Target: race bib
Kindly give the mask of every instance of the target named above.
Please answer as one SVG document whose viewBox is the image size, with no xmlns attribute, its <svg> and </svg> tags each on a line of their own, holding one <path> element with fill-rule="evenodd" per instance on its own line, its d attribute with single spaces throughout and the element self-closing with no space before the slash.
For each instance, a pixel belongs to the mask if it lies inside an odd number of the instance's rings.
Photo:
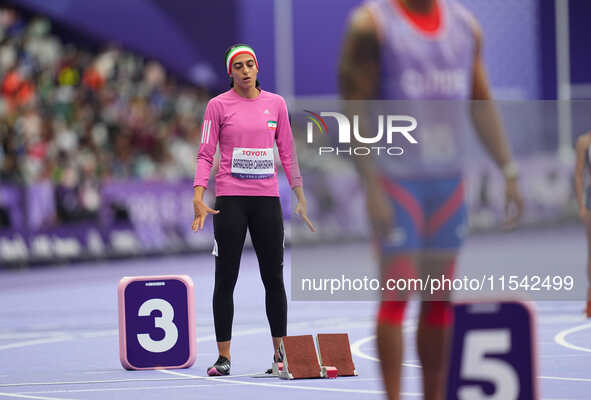
<svg viewBox="0 0 591 400">
<path fill-rule="evenodd" d="M 275 173 L 274 162 L 274 154 L 272 148 L 253 149 L 254 148 L 234 148 L 233 151 L 231 173 L 233 177 L 241 179 L 264 179 L 273 177 Z"/>
</svg>

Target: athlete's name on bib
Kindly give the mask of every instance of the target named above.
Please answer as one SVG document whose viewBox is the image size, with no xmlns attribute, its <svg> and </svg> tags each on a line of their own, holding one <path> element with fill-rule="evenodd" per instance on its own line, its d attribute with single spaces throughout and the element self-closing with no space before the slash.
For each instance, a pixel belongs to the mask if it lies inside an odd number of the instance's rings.
<svg viewBox="0 0 591 400">
<path fill-rule="evenodd" d="M 274 164 L 274 154 L 272 148 L 234 148 L 231 166 L 231 175 L 240 179 L 263 179 L 272 177 L 275 173 Z"/>
<path fill-rule="evenodd" d="M 274 164 L 273 160 L 252 160 L 238 159 L 234 159 L 232 163 L 232 168 L 255 169 L 264 169 L 273 168 Z"/>
</svg>

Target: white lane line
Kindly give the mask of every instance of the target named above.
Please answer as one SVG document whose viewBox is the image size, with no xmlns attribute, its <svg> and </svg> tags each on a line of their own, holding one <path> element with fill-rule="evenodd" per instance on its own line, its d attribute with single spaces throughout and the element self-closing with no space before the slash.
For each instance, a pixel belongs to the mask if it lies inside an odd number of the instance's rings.
<svg viewBox="0 0 591 400">
<path fill-rule="evenodd" d="M 116 373 L 120 372 L 120 370 L 114 371 L 116 370 L 111 370 L 107 371 L 82 371 L 78 373 L 89 375 L 98 375 L 105 374 Z"/>
<path fill-rule="evenodd" d="M 591 323 L 587 323 L 582 325 L 567 329 L 560 332 L 554 337 L 554 342 L 562 346 L 575 350 L 586 352 L 591 352 L 590 348 L 575 345 L 567 341 L 566 337 L 571 334 L 589 329 L 591 328 Z M 379 359 L 366 354 L 361 350 L 361 346 L 368 342 L 375 340 L 375 336 L 369 336 L 371 337 L 364 338 L 357 341 L 352 345 L 352 353 L 360 357 L 374 361 L 379 362 Z M 590 378 L 559 377 L 555 376 L 538 376 L 538 379 L 563 381 L 578 382 L 591 382 Z M 414 365 L 407 363 L 402 364 L 411 367 L 421 367 L 418 365 Z"/>
<path fill-rule="evenodd" d="M 62 398 L 48 397 L 36 396 L 20 394 L 8 393 L 0 393 L 0 396 L 3 396 L 17 398 L 31 399 L 44 400 L 76 400 L 71 398 L 66 399 Z"/>
<path fill-rule="evenodd" d="M 29 386 L 54 385 L 85 384 L 114 383 L 125 382 L 148 381 L 166 380 L 164 379 L 116 379 L 112 380 L 104 380 L 100 381 L 96 380 L 88 381 L 73 381 L 51 382 L 34 382 L 20 383 L 0 384 L 0 387 Z M 16 343 L 11 344 L 10 346 L 17 347 L 23 347 L 38 344 L 54 342 L 75 339 L 71 336 L 63 336 L 65 337 L 49 338 L 41 340 Z M 268 327 L 263 328 L 257 328 L 247 329 L 233 333 L 233 336 L 237 337 L 268 332 Z M 306 328 L 313 324 L 322 324 L 323 320 L 317 320 L 309 322 L 301 322 L 288 325 L 290 329 Z M 209 336 L 198 337 L 197 342 L 199 343 L 207 341 L 215 341 L 215 335 L 207 335 Z M 246 374 L 244 375 L 233 375 L 229 378 L 233 378 L 245 376 L 252 376 L 257 374 Z M 89 332 L 88 334 L 107 332 L 117 332 L 112 330 L 107 331 L 101 331 Z M 4 348 L 0 346 L 0 351 Z M 171 377 L 167 380 L 173 380 Z M 182 378 L 177 378 L 175 379 L 179 380 Z"/>
<path fill-rule="evenodd" d="M 49 336 L 67 336 L 68 334 L 63 331 L 47 331 L 45 332 L 6 332 L 0 333 L 0 340 L 21 340 L 26 339 L 45 338 Z"/>
<path fill-rule="evenodd" d="M 539 379 L 554 380 L 563 381 L 582 382 L 591 382 L 591 379 L 587 378 L 578 378 L 564 377 L 544 376 L 538 376 Z"/>
<path fill-rule="evenodd" d="M 370 341 L 375 340 L 375 335 L 358 340 L 350 347 L 353 354 L 359 357 L 374 361 L 379 362 L 378 358 L 368 355 L 361 350 L 361 346 Z M 560 343 L 557 339 L 557 343 L 565 345 L 567 347 L 589 352 L 591 352 L 591 349 L 587 349 L 572 345 L 564 340 L 564 337 L 571 333 L 577 332 L 586 329 L 591 328 L 591 323 L 566 330 L 558 334 L 556 337 L 560 339 L 561 334 L 565 333 L 561 339 L 564 343 Z M 591 379 L 587 378 L 555 377 L 557 376 L 538 376 L 538 379 L 580 382 L 591 382 Z M 407 362 L 403 362 L 402 366 L 417 368 L 421 368 L 421 366 Z"/>
<path fill-rule="evenodd" d="M 62 385 L 92 384 L 130 382 L 149 381 L 178 380 L 199 378 L 196 376 L 190 376 L 190 378 L 145 379 L 125 379 L 103 380 L 81 381 L 37 382 L 12 383 L 6 384 L 0 384 L 0 387 Z M 30 341 L 13 344 L 10 346 L 23 347 L 38 344 L 69 340 L 73 340 L 74 336 L 62 336 L 64 337 L 50 338 L 34 341 Z M 287 326 L 291 329 L 307 328 L 311 326 L 320 327 L 326 325 L 326 320 L 315 320 L 311 321 L 294 323 Z M 257 328 L 247 329 L 233 333 L 233 336 L 243 336 L 268 332 L 268 327 L 263 328 Z M 84 334 L 88 336 L 95 334 L 99 336 L 116 334 L 117 330 L 104 330 L 102 331 L 88 332 Z M 374 324 L 369 322 L 359 322 L 348 325 L 344 319 L 342 323 L 336 325 L 343 326 L 367 327 Z M 214 334 L 197 338 L 198 342 L 212 341 L 216 339 Z M 239 377 L 252 376 L 257 374 L 246 374 L 242 375 L 233 375 L 223 379 L 230 379 Z M 334 321 L 329 321 L 330 328 L 335 328 Z M 219 380 L 219 378 L 210 378 L 215 379 Z M 4 349 L 0 346 L 0 350 Z M 411 396 L 416 395 L 411 393 Z M 200 377 L 205 379 L 207 377 Z"/>
<path fill-rule="evenodd" d="M 374 325 L 374 321 L 352 322 L 348 322 L 341 318 L 338 319 L 316 320 L 305 322 L 300 322 L 288 324 L 288 329 L 292 330 L 295 329 L 308 328 L 312 327 L 317 328 L 343 329 L 366 328 Z M 232 336 L 243 336 L 255 334 L 266 333 L 268 332 L 268 327 L 263 327 L 259 328 L 255 328 L 245 329 L 232 334 Z M 209 341 L 215 341 L 216 339 L 215 333 L 205 336 L 196 339 L 198 343 Z"/>
<path fill-rule="evenodd" d="M 591 349 L 584 347 L 575 345 L 567 341 L 566 338 L 570 334 L 578 332 L 591 328 L 591 323 L 587 323 L 582 325 L 567 329 L 562 331 L 555 335 L 554 340 L 556 343 L 569 349 L 591 353 Z"/>
<path fill-rule="evenodd" d="M 53 337 L 41 339 L 12 343 L 4 345 L 0 345 L 0 351 L 9 349 L 25 347 L 35 345 L 43 344 L 60 342 L 74 339 L 72 336 L 60 336 L 58 337 Z"/>
<path fill-rule="evenodd" d="M 240 331 L 235 334 L 233 332 L 232 336 L 243 336 L 247 335 L 265 333 L 269 331 L 268 327 L 264 327 L 266 328 L 254 328 L 241 331 Z M 198 343 L 215 340 L 216 338 L 215 333 L 211 335 L 205 336 L 197 338 L 197 343 Z"/>
<path fill-rule="evenodd" d="M 560 315 L 544 316 L 538 316 L 537 321 L 540 325 L 545 324 L 571 323 L 576 322 L 581 322 L 587 319 L 583 314 L 575 314 Z"/>
<path fill-rule="evenodd" d="M 43 382 L 30 382 L 16 383 L 0 384 L 0 387 L 32 386 L 36 386 L 77 385 L 102 384 L 105 383 L 116 383 L 139 382 L 170 381 L 184 380 L 188 380 L 191 378 L 141 378 L 139 379 L 123 379 L 101 380 L 77 381 L 65 381 Z M 232 375 L 227 378 L 249 377 L 255 374 L 243 374 L 241 375 Z"/>
<path fill-rule="evenodd" d="M 81 381 L 64 381 L 42 382 L 26 382 L 16 383 L 0 384 L 0 387 L 7 387 L 30 386 L 44 386 L 67 385 L 79 385 L 94 384 L 113 383 L 136 382 L 166 381 L 171 380 L 187 380 L 182 378 L 170 378 L 166 379 L 160 378 L 146 378 L 144 379 L 123 379 L 103 380 Z"/>
<path fill-rule="evenodd" d="M 351 346 L 351 350 L 352 354 L 361 358 L 367 359 L 372 361 L 379 362 L 380 360 L 376 357 L 369 355 L 365 353 L 361 350 L 361 346 L 368 342 L 375 340 L 376 336 L 373 335 L 368 337 L 361 339 L 355 342 Z M 407 367 L 414 368 L 421 368 L 420 365 L 408 362 L 403 362 L 402 365 Z"/>
<path fill-rule="evenodd" d="M 366 359 L 377 362 L 381 361 L 376 357 L 372 356 L 362 351 L 361 348 L 364 344 L 375 340 L 376 336 L 372 335 L 362 339 L 358 340 L 351 345 L 351 350 L 352 354 L 358 357 Z M 413 368 L 421 368 L 421 366 L 415 362 L 419 360 L 410 360 L 402 363 L 402 366 Z M 403 328 L 403 332 L 409 332 L 417 329 L 414 325 L 406 324 Z"/>
<path fill-rule="evenodd" d="M 23 392 L 19 392 L 19 394 L 41 394 L 74 393 L 104 392 L 122 391 L 145 390 L 157 390 L 164 389 L 168 390 L 173 389 L 181 389 L 188 388 L 207 387 L 230 386 L 235 386 L 235 383 L 226 383 L 224 384 L 213 385 L 207 384 L 179 385 L 175 386 L 144 386 L 132 387 L 110 388 L 79 389 L 68 389 L 49 391 Z"/>
<path fill-rule="evenodd" d="M 108 329 L 110 330 L 103 330 L 84 332 L 77 333 L 76 331 L 67 332 L 63 331 L 30 332 L 7 332 L 0 334 L 0 340 L 17 340 L 30 339 L 54 337 L 70 337 L 70 339 L 79 338 L 90 338 L 110 336 L 114 336 L 118 335 L 118 330 Z"/>
<path fill-rule="evenodd" d="M 552 359 L 567 358 L 574 358 L 589 357 L 589 355 L 585 354 L 577 353 L 579 354 L 564 354 L 542 355 L 538 355 L 538 358 Z"/>
<path fill-rule="evenodd" d="M 117 336 L 118 334 L 118 330 L 114 330 L 110 329 L 111 330 L 107 330 L 90 332 L 81 333 L 79 337 L 86 338 L 94 338 L 110 336 Z"/>
<path fill-rule="evenodd" d="M 366 359 L 377 362 L 379 362 L 379 359 L 375 357 L 369 355 L 361 351 L 361 346 L 368 342 L 373 341 L 374 341 L 376 337 L 377 336 L 373 335 L 358 340 L 351 345 L 351 351 L 353 355 Z"/>
<path fill-rule="evenodd" d="M 11 338 L 18 339 L 40 338 L 35 340 L 28 340 L 10 344 L 0 345 L 0 351 L 15 348 L 25 347 L 40 344 L 52 343 L 83 338 L 95 338 L 113 336 L 118 336 L 118 329 L 110 329 L 106 330 L 102 330 L 83 332 L 76 332 L 52 331 L 27 333 L 11 332 L 4 332 L 0 333 L 0 338 L 9 339 Z M 292 323 L 288 325 L 288 329 L 296 329 L 313 327 L 318 328 L 328 327 L 332 329 L 347 328 L 351 329 L 365 327 L 372 325 L 369 321 L 363 322 L 346 323 L 346 319 L 333 319 L 325 320 L 321 319 L 312 321 Z M 268 332 L 268 327 L 255 328 L 247 329 L 233 333 L 233 336 L 241 336 Z M 216 339 L 214 333 L 209 335 L 197 338 L 197 342 L 211 341 Z"/>
<path fill-rule="evenodd" d="M 346 393 L 357 393 L 381 395 L 385 394 L 385 391 L 379 390 L 357 389 L 343 389 L 307 386 L 294 385 L 286 383 L 284 384 L 278 384 L 262 383 L 243 381 L 235 381 L 235 383 L 248 386 L 269 387 L 275 387 L 287 389 L 301 390 Z M 160 372 L 173 375 L 189 377 L 218 382 L 227 382 L 227 378 L 219 377 L 204 377 L 176 372 L 177 371 L 165 370 L 159 370 Z M 423 393 L 401 393 L 401 395 L 421 397 Z"/>
</svg>

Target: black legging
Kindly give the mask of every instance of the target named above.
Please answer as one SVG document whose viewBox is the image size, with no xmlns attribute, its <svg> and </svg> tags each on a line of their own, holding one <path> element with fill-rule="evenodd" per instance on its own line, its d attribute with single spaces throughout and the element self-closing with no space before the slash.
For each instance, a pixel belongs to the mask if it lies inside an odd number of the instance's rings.
<svg viewBox="0 0 591 400">
<path fill-rule="evenodd" d="M 213 310 L 217 342 L 231 340 L 232 325 L 234 309 L 233 294 L 238 275 L 242 251 L 248 227 L 257 257 L 261 276 L 265 289 L 266 312 L 273 338 L 286 336 L 287 314 L 287 301 L 283 278 L 283 246 L 284 232 L 281 205 L 278 197 L 258 196 L 218 196 L 214 207 L 221 212 L 213 216 L 214 234 L 217 246 L 217 255 L 215 259 L 215 282 L 213 298 Z"/>
</svg>

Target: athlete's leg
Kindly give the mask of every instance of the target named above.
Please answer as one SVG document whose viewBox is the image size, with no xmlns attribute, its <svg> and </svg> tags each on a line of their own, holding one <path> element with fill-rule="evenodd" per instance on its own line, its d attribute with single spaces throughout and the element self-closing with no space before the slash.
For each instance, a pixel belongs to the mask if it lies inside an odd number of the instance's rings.
<svg viewBox="0 0 591 400">
<path fill-rule="evenodd" d="M 378 314 L 376 332 L 378 352 L 380 359 L 380 365 L 384 384 L 389 400 L 399 400 L 401 384 L 401 373 L 403 354 L 403 340 L 402 325 L 404 318 L 404 314 L 408 299 L 408 293 L 400 293 L 385 291 Z M 382 281 L 385 286 L 388 279 L 405 279 L 415 274 L 416 254 L 412 253 L 401 253 L 391 256 L 383 256 L 381 261 Z"/>
<path fill-rule="evenodd" d="M 433 297 L 421 302 L 420 312 L 416 338 L 417 350 L 422 367 L 423 385 L 424 400 L 442 400 L 444 396 L 446 369 L 448 354 L 450 328 L 453 321 L 453 313 L 449 298 L 449 293 L 442 292 Z M 437 279 L 443 274 L 447 277 L 452 278 L 456 256 L 455 252 L 438 254 L 428 253 L 421 254 L 420 263 L 421 278 L 426 281 L 427 272 Z"/>
<path fill-rule="evenodd" d="M 397 400 L 401 397 L 399 395 L 401 388 L 401 367 L 403 351 L 403 341 L 401 324 L 378 323 L 376 332 L 377 334 L 377 341 L 378 351 L 380 355 L 380 366 L 385 389 L 389 400 Z"/>
<path fill-rule="evenodd" d="M 245 198 L 238 196 L 221 196 L 216 199 L 215 208 L 221 212 L 213 216 L 214 233 L 216 245 L 213 251 L 217 250 L 215 261 L 215 281 L 213 297 L 213 306 L 214 322 L 219 354 L 230 359 L 230 342 L 234 309 L 233 294 L 238 275 L 241 255 L 245 239 L 247 226 L 247 218 L 245 208 Z"/>
<path fill-rule="evenodd" d="M 284 234 L 282 210 L 279 197 L 268 197 L 262 196 L 250 198 L 248 221 L 248 227 L 259 264 L 260 273 L 265 289 L 265 296 L 266 312 L 272 335 L 275 354 L 277 354 L 281 338 L 286 335 L 287 319 L 287 300 L 283 276 Z"/>
<path fill-rule="evenodd" d="M 421 246 L 421 237 L 424 226 L 424 220 L 420 195 L 415 189 L 414 183 L 410 182 L 382 179 L 383 188 L 390 197 L 394 211 L 393 229 L 388 237 L 375 236 L 378 244 L 382 284 L 384 288 L 388 288 L 388 280 L 405 279 L 416 276 L 417 251 Z M 409 292 L 383 290 L 377 321 L 376 336 L 381 370 L 386 391 L 389 400 L 398 400 L 400 397 L 402 361 L 403 357 L 403 340 L 402 325 Z"/>
<path fill-rule="evenodd" d="M 428 275 L 435 279 L 442 279 L 442 275 L 449 279 L 453 278 L 457 253 L 463 241 L 466 228 L 467 210 L 464 200 L 464 192 L 462 180 L 460 176 L 448 179 L 439 179 L 429 183 L 430 188 L 426 211 L 427 217 L 425 245 L 419 260 L 419 271 L 422 279 L 425 283 Z M 426 293 L 422 301 L 417 332 L 417 349 L 422 366 L 424 399 L 429 400 L 438 400 L 443 399 L 445 391 L 445 380 L 450 329 L 453 321 L 453 313 L 449 298 L 449 286 L 434 294 Z"/>
</svg>

